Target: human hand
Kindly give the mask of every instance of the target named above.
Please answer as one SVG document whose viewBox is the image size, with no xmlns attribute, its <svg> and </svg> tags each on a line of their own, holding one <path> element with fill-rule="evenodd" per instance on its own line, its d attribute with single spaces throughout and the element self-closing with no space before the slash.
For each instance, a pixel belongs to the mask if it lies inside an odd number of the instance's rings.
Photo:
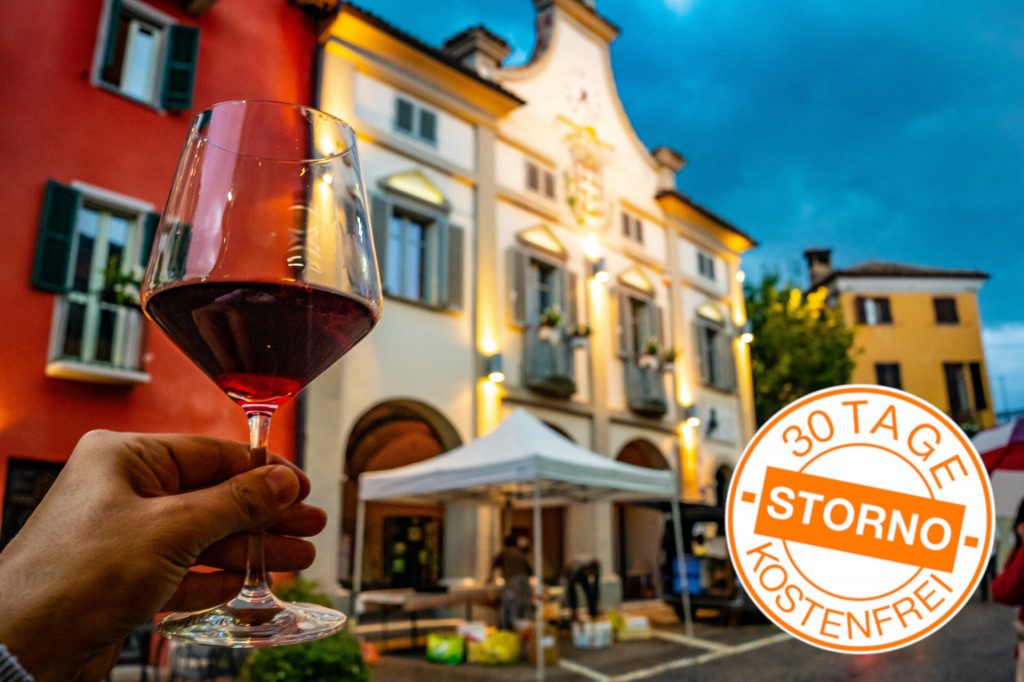
<svg viewBox="0 0 1024 682">
<path fill-rule="evenodd" d="M 311 536 L 322 530 L 327 518 L 322 510 L 301 503 L 309 491 L 309 481 L 297 468 L 276 457 L 273 465 L 250 470 L 247 444 L 196 436 L 124 434 L 96 430 L 82 437 L 60 476 L 33 515 L 0 556 L 0 640 L 38 680 L 100 680 L 116 662 L 124 636 L 163 610 L 195 610 L 211 607 L 234 596 L 243 584 L 247 531 L 266 530 L 265 550 L 268 571 L 294 571 L 310 566 L 315 553 L 312 543 L 293 536 Z M 204 573 L 189 570 L 196 564 L 222 569 Z"/>
</svg>

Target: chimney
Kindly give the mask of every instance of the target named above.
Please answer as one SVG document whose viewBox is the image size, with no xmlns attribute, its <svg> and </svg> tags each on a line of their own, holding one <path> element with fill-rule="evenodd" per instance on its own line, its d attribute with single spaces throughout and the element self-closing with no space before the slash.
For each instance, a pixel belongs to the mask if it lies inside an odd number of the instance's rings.
<svg viewBox="0 0 1024 682">
<path fill-rule="evenodd" d="M 683 155 L 668 147 L 664 146 L 660 146 L 653 149 L 651 153 L 658 167 L 658 180 L 657 191 L 676 190 L 676 174 L 686 165 L 687 160 Z"/>
<path fill-rule="evenodd" d="M 457 60 L 484 78 L 491 78 L 511 52 L 511 48 L 506 41 L 489 31 L 484 26 L 480 25 L 465 30 L 449 39 L 442 46 L 441 51 Z"/>
<path fill-rule="evenodd" d="M 810 284 L 812 289 L 818 285 L 821 281 L 831 273 L 832 269 L 831 259 L 832 249 L 828 248 L 808 248 L 803 251 L 808 263 L 808 269 Z"/>
</svg>

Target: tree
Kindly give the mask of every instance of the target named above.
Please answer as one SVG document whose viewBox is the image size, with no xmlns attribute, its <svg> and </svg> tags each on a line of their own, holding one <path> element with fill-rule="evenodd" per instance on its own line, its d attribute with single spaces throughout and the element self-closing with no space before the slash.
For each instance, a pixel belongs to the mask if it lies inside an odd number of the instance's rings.
<svg viewBox="0 0 1024 682">
<path fill-rule="evenodd" d="M 747 316 L 751 323 L 754 340 L 750 347 L 756 418 L 760 425 L 789 403 L 816 390 L 849 383 L 854 366 L 851 352 L 854 334 L 843 322 L 841 311 L 826 304 L 827 292 L 823 287 L 806 295 L 790 283 L 780 287 L 778 274 L 766 274 L 759 285 L 746 284 L 745 289 Z"/>
</svg>

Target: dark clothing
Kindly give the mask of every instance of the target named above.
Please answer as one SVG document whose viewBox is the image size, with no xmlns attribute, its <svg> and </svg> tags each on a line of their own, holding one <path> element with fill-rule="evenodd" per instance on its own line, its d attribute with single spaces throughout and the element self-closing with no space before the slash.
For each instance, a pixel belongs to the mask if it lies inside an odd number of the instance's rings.
<svg viewBox="0 0 1024 682">
<path fill-rule="evenodd" d="M 600 565 L 596 560 L 571 562 L 566 568 L 565 573 L 568 604 L 572 614 L 573 619 L 575 619 L 578 605 L 577 596 L 577 586 L 582 588 L 587 604 L 589 614 L 591 618 L 596 618 L 598 614 L 598 605 L 600 594 Z"/>
<path fill-rule="evenodd" d="M 506 547 L 497 555 L 492 564 L 492 570 L 500 570 L 505 580 L 507 581 L 514 577 L 520 576 L 524 576 L 528 577 L 532 575 L 532 568 L 525 554 L 516 547 Z"/>
<path fill-rule="evenodd" d="M 497 555 L 492 564 L 492 571 L 500 570 L 504 579 L 504 585 L 501 591 L 501 616 L 499 627 L 508 630 L 514 630 L 516 619 L 526 619 L 531 599 L 531 591 L 529 579 L 533 572 L 528 559 L 524 553 L 515 547 L 506 547 Z"/>
</svg>

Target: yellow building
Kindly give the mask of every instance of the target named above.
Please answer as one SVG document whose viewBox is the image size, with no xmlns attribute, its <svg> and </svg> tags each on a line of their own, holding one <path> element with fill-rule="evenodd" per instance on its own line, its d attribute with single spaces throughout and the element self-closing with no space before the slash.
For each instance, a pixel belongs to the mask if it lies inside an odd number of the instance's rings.
<svg viewBox="0 0 1024 682">
<path fill-rule="evenodd" d="M 868 261 L 842 269 L 832 269 L 830 249 L 807 249 L 805 255 L 809 264 L 812 288 L 823 286 L 828 288 L 832 302 L 840 306 L 847 325 L 855 328 L 853 383 L 876 384 L 898 388 L 918 396 L 943 410 L 961 425 L 984 428 L 995 423 L 988 383 L 977 294 L 988 275 L 981 271 L 939 268 L 878 261 Z"/>
<path fill-rule="evenodd" d="M 370 337 L 311 385 L 303 397 L 302 460 L 318 485 L 310 500 L 332 511 L 328 529 L 317 538 L 319 558 L 310 573 L 325 585 L 340 581 L 340 600 L 351 577 L 357 484 L 361 474 L 432 458 L 486 433 L 517 408 L 523 408 L 586 449 L 624 462 L 677 472 L 686 500 L 721 503 L 733 467 L 755 427 L 739 262 L 755 240 L 676 190 L 675 177 L 686 163 L 682 155 L 664 147 L 649 149 L 638 139 L 618 98 L 608 50 L 619 29 L 581 0 L 535 0 L 537 41 L 528 64 L 504 66 L 511 47 L 482 26 L 466 30 L 434 49 L 359 7 L 343 4 L 323 31 L 316 104 L 350 122 L 359 133 L 359 149 L 385 298 L 382 321 Z M 531 534 L 529 514 L 465 504 L 423 507 L 367 504 L 363 586 L 424 587 L 442 580 L 483 579 L 505 535 Z M 599 559 L 606 605 L 655 577 L 661 532 L 659 511 L 609 502 L 546 508 L 542 519 L 543 575 L 555 579 L 569 556 L 585 554 Z"/>
</svg>

